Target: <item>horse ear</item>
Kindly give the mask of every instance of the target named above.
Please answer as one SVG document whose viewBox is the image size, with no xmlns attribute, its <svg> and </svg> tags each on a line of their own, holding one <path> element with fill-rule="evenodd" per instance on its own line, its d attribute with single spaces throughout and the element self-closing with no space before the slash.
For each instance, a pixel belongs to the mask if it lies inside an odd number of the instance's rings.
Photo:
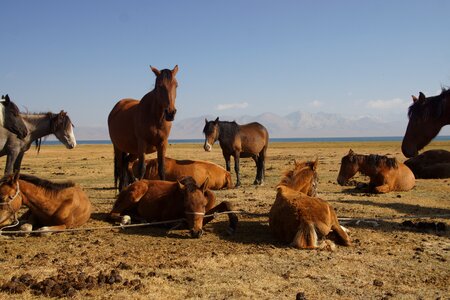
<svg viewBox="0 0 450 300">
<path fill-rule="evenodd" d="M 205 120 L 205 124 L 209 122 L 208 121 L 206 117 Z"/>
<path fill-rule="evenodd" d="M 296 159 L 294 159 L 294 164 L 296 167 L 298 163 Z"/>
<path fill-rule="evenodd" d="M 219 122 L 219 118 L 218 116 L 214 122 L 217 124 Z"/>
<path fill-rule="evenodd" d="M 200 187 L 200 188 L 202 191 L 204 193 L 208 187 L 209 177 L 207 177 L 203 183 Z"/>
<path fill-rule="evenodd" d="M 351 148 L 348 153 L 348 155 L 353 155 L 354 153 L 354 152 Z"/>
<path fill-rule="evenodd" d="M 419 100 L 425 100 L 426 96 L 421 92 L 419 94 Z"/>
<path fill-rule="evenodd" d="M 175 76 L 177 74 L 178 70 L 178 65 L 175 65 L 175 66 L 172 71 L 172 76 Z"/>
<path fill-rule="evenodd" d="M 317 156 L 314 162 L 313 160 L 311 167 L 312 165 L 312 170 L 314 170 L 314 172 L 317 168 L 318 162 L 318 158 Z"/>
<path fill-rule="evenodd" d="M 177 179 L 178 186 L 180 190 L 183 190 L 185 187 L 185 185 L 178 180 Z"/>
<path fill-rule="evenodd" d="M 152 66 L 150 66 L 151 69 L 156 76 L 159 76 L 161 73 L 158 69 Z"/>
<path fill-rule="evenodd" d="M 6 94 L 3 99 L 5 99 L 5 102 L 8 103 L 10 102 L 10 98 L 8 94 Z"/>
<path fill-rule="evenodd" d="M 415 95 L 411 95 L 412 99 L 413 99 L 413 103 L 415 103 L 418 99 Z"/>
</svg>

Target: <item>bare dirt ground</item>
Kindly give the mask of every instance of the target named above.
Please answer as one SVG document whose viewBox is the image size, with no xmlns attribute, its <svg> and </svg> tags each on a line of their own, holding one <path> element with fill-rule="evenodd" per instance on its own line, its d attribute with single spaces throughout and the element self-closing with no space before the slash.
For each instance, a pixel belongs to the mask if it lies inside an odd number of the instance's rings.
<svg viewBox="0 0 450 300">
<path fill-rule="evenodd" d="M 0 299 L 27 299 L 68 296 L 77 299 L 174 299 L 197 298 L 220 299 L 319 299 L 448 299 L 450 295 L 450 199 L 450 180 L 418 180 L 415 188 L 408 192 L 397 192 L 381 195 L 370 195 L 337 185 L 336 181 L 341 159 L 351 147 L 355 152 L 363 154 L 373 153 L 394 156 L 403 161 L 399 142 L 377 142 L 347 143 L 272 143 L 269 147 L 265 185 L 261 187 L 251 186 L 256 172 L 251 159 L 242 160 L 241 167 L 243 188 L 215 192 L 218 200 L 231 200 L 236 209 L 262 214 L 258 216 L 240 215 L 237 232 L 231 237 L 226 234 L 227 218 L 223 215 L 206 226 L 204 235 L 199 239 L 190 239 L 187 230 L 152 227 L 130 229 L 94 230 L 72 233 L 61 233 L 48 236 L 0 236 Z M 275 198 L 275 188 L 284 170 L 292 167 L 293 159 L 312 159 L 317 155 L 319 159 L 319 195 L 330 202 L 336 209 L 339 217 L 367 218 L 389 218 L 376 223 L 364 222 L 347 224 L 354 247 L 337 247 L 335 251 L 305 251 L 293 249 L 276 241 L 269 232 L 267 214 Z M 111 145 L 80 145 L 73 150 L 67 150 L 62 146 L 43 146 L 38 156 L 32 149 L 25 156 L 22 172 L 54 180 L 72 179 L 87 191 L 94 209 L 91 219 L 84 228 L 110 226 L 105 215 L 111 208 L 117 193 L 113 190 L 113 154 Z M 211 153 L 204 152 L 201 144 L 179 144 L 170 146 L 168 156 L 180 159 L 204 159 L 224 165 L 218 144 Z M 450 142 L 435 142 L 429 147 L 450 150 Z M 443 222 L 446 228 L 435 228 L 437 222 Z M 414 216 L 409 219 L 392 218 L 401 216 Z M 427 222 L 431 226 L 419 225 L 420 221 Z M 357 177 L 357 181 L 365 181 L 365 177 Z"/>
</svg>

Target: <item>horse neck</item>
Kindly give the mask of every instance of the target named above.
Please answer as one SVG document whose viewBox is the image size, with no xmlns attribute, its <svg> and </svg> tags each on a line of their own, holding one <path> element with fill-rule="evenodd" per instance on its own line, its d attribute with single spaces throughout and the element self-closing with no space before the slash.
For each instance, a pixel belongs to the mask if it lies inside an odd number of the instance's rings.
<svg viewBox="0 0 450 300">
<path fill-rule="evenodd" d="M 25 122 L 27 126 L 29 133 L 30 140 L 33 141 L 53 133 L 51 129 L 51 120 L 48 114 L 39 114 L 33 115 L 25 114 L 21 114 L 21 116 Z"/>
<path fill-rule="evenodd" d="M 160 97 L 161 92 L 157 89 L 153 89 L 153 90 L 146 94 L 141 100 L 138 105 L 140 106 L 145 113 L 149 111 L 153 113 L 158 116 L 161 116 L 161 120 L 164 120 L 164 107 L 161 105 L 159 105 L 158 100 L 161 96 Z M 156 119 L 152 118 L 145 118 L 145 120 L 147 120 L 152 123 L 154 123 Z"/>
<path fill-rule="evenodd" d="M 220 122 L 219 120 L 218 132 L 218 136 L 216 140 L 220 140 L 218 141 L 221 142 L 229 140 L 229 139 L 233 137 L 226 133 L 234 130 L 234 128 L 232 127 L 236 126 L 235 124 L 228 122 Z M 239 129 L 236 129 L 236 133 L 237 131 Z"/>
<path fill-rule="evenodd" d="M 358 155 L 357 157 L 359 169 L 360 173 L 367 176 L 371 176 L 377 173 L 377 167 L 369 163 L 368 162 L 369 155 Z"/>
<path fill-rule="evenodd" d="M 35 207 L 45 208 L 45 205 L 49 203 L 49 199 L 53 198 L 48 196 L 50 192 L 45 189 L 27 181 L 19 179 L 19 183 L 20 189 L 22 195 L 23 203 L 21 204 L 25 205 L 31 209 Z"/>
</svg>

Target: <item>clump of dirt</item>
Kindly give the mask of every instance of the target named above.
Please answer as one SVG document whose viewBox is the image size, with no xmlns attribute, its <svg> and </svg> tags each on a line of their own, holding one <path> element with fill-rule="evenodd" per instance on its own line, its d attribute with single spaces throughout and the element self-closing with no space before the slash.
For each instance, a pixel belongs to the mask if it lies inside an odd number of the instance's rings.
<svg viewBox="0 0 450 300">
<path fill-rule="evenodd" d="M 143 288 L 142 282 L 138 279 L 128 280 L 130 279 L 124 279 L 116 269 L 113 269 L 108 272 L 100 271 L 97 276 L 87 275 L 85 273 L 69 272 L 63 270 L 59 270 L 57 275 L 46 278 L 41 281 L 38 281 L 29 274 L 27 273 L 17 276 L 13 276 L 7 283 L 3 284 L 0 288 L 1 291 L 15 294 L 20 294 L 24 292 L 28 289 L 31 289 L 31 293 L 38 296 L 41 295 L 49 297 L 73 297 L 78 291 L 85 290 L 90 290 L 107 285 L 121 284 L 123 286 L 132 290 L 139 290 Z"/>
</svg>

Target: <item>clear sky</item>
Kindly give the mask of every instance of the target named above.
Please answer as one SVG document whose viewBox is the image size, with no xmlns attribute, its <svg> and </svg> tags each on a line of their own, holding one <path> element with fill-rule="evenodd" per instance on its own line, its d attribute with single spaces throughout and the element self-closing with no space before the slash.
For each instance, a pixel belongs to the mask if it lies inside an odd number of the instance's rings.
<svg viewBox="0 0 450 300">
<path fill-rule="evenodd" d="M 0 0 L 1 23 L 0 30 L 0 94 L 8 93 L 21 109 L 32 111 L 67 110 L 76 126 L 105 126 L 108 113 L 118 100 L 125 97 L 140 98 L 154 86 L 154 76 L 148 65 L 164 69 L 179 64 L 177 105 L 179 119 L 208 115 L 257 115 L 268 111 L 282 115 L 295 111 L 335 113 L 354 116 L 371 115 L 386 119 L 404 119 L 407 123 L 406 110 L 411 101 L 411 95 L 422 91 L 427 95 L 436 95 L 442 86 L 450 86 L 450 1 L 274 1 L 254 0 L 226 1 L 84 1 L 22 1 Z"/>
</svg>

